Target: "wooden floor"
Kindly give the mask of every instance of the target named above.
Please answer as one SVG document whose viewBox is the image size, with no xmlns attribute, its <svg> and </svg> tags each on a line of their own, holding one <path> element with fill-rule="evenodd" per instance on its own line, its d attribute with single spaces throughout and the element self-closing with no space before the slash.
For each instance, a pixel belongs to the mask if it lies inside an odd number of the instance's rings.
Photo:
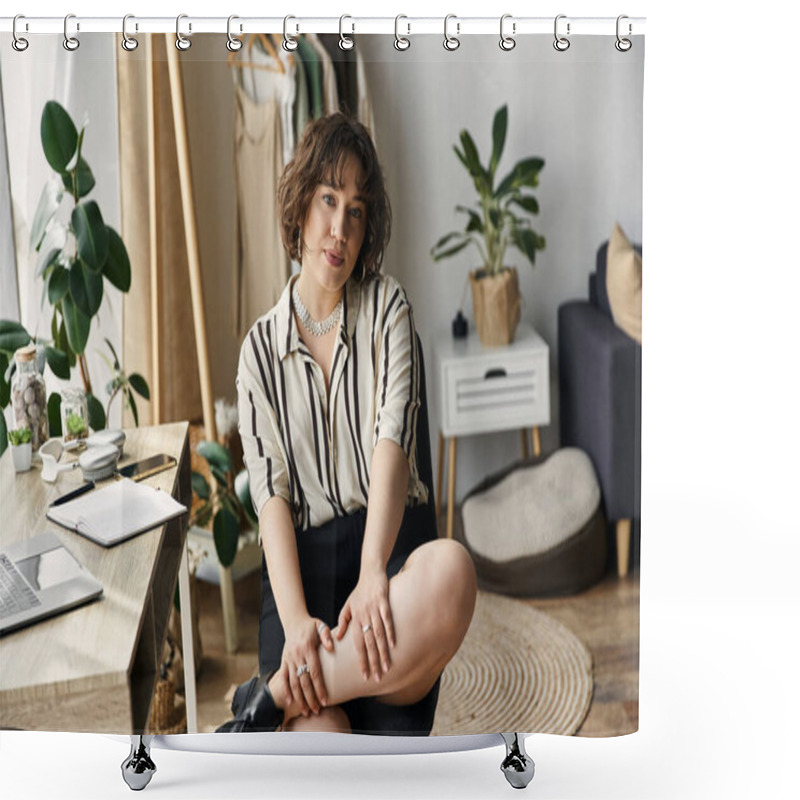
<svg viewBox="0 0 800 800">
<path fill-rule="evenodd" d="M 638 729 L 639 593 L 638 570 L 620 580 L 614 571 L 609 571 L 602 581 L 579 595 L 561 598 L 524 601 L 559 620 L 586 644 L 593 656 L 595 685 L 591 708 L 577 735 L 591 737 L 631 733 Z M 254 573 L 236 583 L 239 649 L 235 655 L 228 655 L 225 648 L 219 590 L 217 586 L 199 582 L 197 599 L 200 610 L 200 632 L 203 649 L 203 659 L 197 682 L 199 732 L 209 732 L 230 717 L 230 702 L 232 687 L 252 676 L 257 666 L 258 628 L 260 601 L 260 574 Z M 460 515 L 456 513 L 456 524 L 460 524 Z M 439 530 L 445 529 L 443 519 Z"/>
</svg>

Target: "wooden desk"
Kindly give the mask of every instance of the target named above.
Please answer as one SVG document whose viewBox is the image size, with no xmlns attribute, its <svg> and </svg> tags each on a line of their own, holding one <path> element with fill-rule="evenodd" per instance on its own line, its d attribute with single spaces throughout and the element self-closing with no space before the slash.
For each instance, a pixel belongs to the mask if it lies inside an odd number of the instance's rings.
<svg viewBox="0 0 800 800">
<path fill-rule="evenodd" d="M 38 463 L 29 472 L 15 475 L 9 450 L 0 461 L 0 547 L 50 528 L 85 567 L 103 584 L 104 592 L 98 600 L 0 637 L 0 727 L 31 730 L 124 733 L 145 733 L 176 584 L 179 574 L 186 677 L 188 731 L 196 731 L 196 706 L 186 536 L 188 514 L 108 549 L 45 519 L 46 507 L 52 500 L 83 483 L 80 470 L 61 473 L 55 484 L 42 482 Z M 162 452 L 175 456 L 179 465 L 145 480 L 147 484 L 169 492 L 188 508 L 191 504 L 191 477 L 187 422 L 127 430 L 122 464 Z M 74 454 L 64 453 L 61 463 L 77 458 Z"/>
</svg>

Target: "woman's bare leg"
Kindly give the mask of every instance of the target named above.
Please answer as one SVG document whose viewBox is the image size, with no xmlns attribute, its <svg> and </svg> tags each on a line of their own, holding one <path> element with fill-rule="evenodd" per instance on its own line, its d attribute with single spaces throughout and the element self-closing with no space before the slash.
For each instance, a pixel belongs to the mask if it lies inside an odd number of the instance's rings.
<svg viewBox="0 0 800 800">
<path fill-rule="evenodd" d="M 403 705 L 418 701 L 427 693 L 461 644 L 472 618 L 477 588 L 474 565 L 465 548 L 453 540 L 440 539 L 420 546 L 408 558 L 403 569 L 389 581 L 389 597 L 396 635 L 396 646 L 390 650 L 390 669 L 379 680 L 363 678 L 350 627 L 341 641 L 335 641 L 335 649 L 332 654 L 320 646 L 319 655 L 322 674 L 328 696 L 327 710 L 356 697 L 376 696 L 388 704 Z M 301 713 L 300 703 L 287 703 L 283 685 L 277 674 L 268 684 L 276 705 L 284 710 L 285 725 Z"/>
</svg>

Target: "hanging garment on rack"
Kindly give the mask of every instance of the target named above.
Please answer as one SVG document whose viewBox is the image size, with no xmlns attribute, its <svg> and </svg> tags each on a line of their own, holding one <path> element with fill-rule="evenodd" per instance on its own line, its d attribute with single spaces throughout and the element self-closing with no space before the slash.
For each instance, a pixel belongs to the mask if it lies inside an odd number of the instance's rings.
<svg viewBox="0 0 800 800">
<path fill-rule="evenodd" d="M 276 201 L 277 184 L 284 165 L 282 105 L 277 96 L 263 103 L 255 103 L 244 89 L 237 85 L 235 89 L 234 148 L 235 204 L 234 255 L 233 263 L 234 287 L 233 329 L 236 335 L 241 339 L 257 318 L 276 303 L 290 275 L 289 261 L 281 242 Z"/>
<path fill-rule="evenodd" d="M 314 47 L 320 60 L 322 66 L 324 95 L 325 101 L 325 113 L 329 114 L 339 110 L 339 99 L 335 74 L 332 61 L 327 51 L 316 34 L 308 33 L 306 36 L 307 41 Z"/>
<path fill-rule="evenodd" d="M 298 60 L 302 61 L 305 69 L 309 98 L 309 108 L 312 119 L 316 119 L 325 114 L 325 100 L 322 65 L 316 48 L 306 40 L 306 35 L 301 35 L 298 40 Z"/>
<path fill-rule="evenodd" d="M 311 118 L 310 111 L 307 75 L 307 68 L 302 59 L 298 57 L 295 62 L 295 77 L 296 89 L 293 118 L 294 140 L 298 141 L 305 127 Z"/>
<path fill-rule="evenodd" d="M 319 34 L 319 39 L 329 56 L 332 62 L 336 79 L 339 99 L 340 110 L 356 115 L 357 111 L 357 83 L 355 63 L 356 53 L 355 48 L 345 52 L 338 46 L 339 40 L 338 34 Z"/>
</svg>

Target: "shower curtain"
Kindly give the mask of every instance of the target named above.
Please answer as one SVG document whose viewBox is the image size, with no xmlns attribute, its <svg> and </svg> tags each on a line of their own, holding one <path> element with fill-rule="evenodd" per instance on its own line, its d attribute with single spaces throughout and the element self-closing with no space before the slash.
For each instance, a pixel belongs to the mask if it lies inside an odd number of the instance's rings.
<svg viewBox="0 0 800 800">
<path fill-rule="evenodd" d="M 355 35 L 355 49 L 341 50 L 338 35 L 303 34 L 295 51 L 283 51 L 280 36 L 246 35 L 241 52 L 229 53 L 224 34 L 195 34 L 190 49 L 176 51 L 174 34 L 138 34 L 139 48 L 126 52 L 117 34 L 87 34 L 73 53 L 64 50 L 61 36 L 35 37 L 25 53 L 0 40 L 0 66 L 8 179 L 0 180 L 3 310 L 20 308 L 0 324 L 0 398 L 5 432 L 20 426 L 12 401 L 15 350 L 30 340 L 48 354 L 40 364 L 49 394 L 81 387 L 108 412 L 96 427 L 154 431 L 146 456 L 159 452 L 157 427 L 189 420 L 218 446 L 192 447 L 192 489 L 182 523 L 205 529 L 220 564 L 237 553 L 225 531 L 256 529 L 267 493 L 267 462 L 292 472 L 285 493 L 298 534 L 370 508 L 364 442 L 376 426 L 401 443 L 408 466 L 408 510 L 427 503 L 433 534 L 466 559 L 477 588 L 461 609 L 464 633 L 429 672 L 435 682 L 430 736 L 519 730 L 589 736 L 618 736 L 638 729 L 642 232 L 642 124 L 644 36 L 627 51 L 616 48 L 611 35 L 574 37 L 566 50 L 554 47 L 553 35 L 526 35 L 505 51 L 495 35 L 468 36 L 451 52 L 435 36 L 418 36 L 402 51 L 392 35 Z M 186 693 L 179 636 L 170 633 L 170 607 L 190 601 L 177 595 L 178 567 L 162 568 L 158 545 L 143 582 L 166 583 L 159 597 L 137 595 L 125 582 L 106 584 L 101 598 L 0 636 L 0 728 L 147 733 L 215 730 L 233 717 L 232 690 L 259 675 L 258 610 L 245 613 L 238 654 L 205 646 L 193 680 L 202 691 Z M 308 128 L 340 110 L 364 128 L 375 148 L 391 210 L 391 232 L 373 288 L 348 282 L 329 388 L 289 308 L 301 265 L 281 235 L 278 184 Z M 10 449 L 2 455 L 3 548 L 50 528 L 75 555 L 96 544 L 45 519 L 45 505 L 81 482 L 78 469 L 43 487 L 38 472 L 14 473 Z M 134 604 L 129 668 L 111 677 L 104 670 L 104 623 Z M 252 388 L 264 391 L 263 405 L 242 398 L 241 348 L 254 337 Z M 223 626 L 216 587 L 200 585 L 201 626 Z M 372 383 L 396 378 L 405 393 L 397 420 Z M 233 440 L 216 434 L 238 401 L 245 465 Z M 258 590 L 265 565 L 237 580 L 238 604 Z M 435 572 L 419 586 L 445 604 L 450 598 Z M 292 383 L 293 359 L 303 359 L 304 383 Z M 136 539 L 101 553 L 113 560 Z M 26 497 L 35 491 L 38 505 L 21 516 Z M 376 336 L 358 328 L 381 320 Z M 164 528 L 139 534 L 159 542 Z M 305 431 L 293 443 L 289 423 Z M 228 678 L 207 688 L 221 668 Z M 67 629 L 83 634 L 65 645 Z M 509 341 L 491 339 L 502 328 Z"/>
</svg>

